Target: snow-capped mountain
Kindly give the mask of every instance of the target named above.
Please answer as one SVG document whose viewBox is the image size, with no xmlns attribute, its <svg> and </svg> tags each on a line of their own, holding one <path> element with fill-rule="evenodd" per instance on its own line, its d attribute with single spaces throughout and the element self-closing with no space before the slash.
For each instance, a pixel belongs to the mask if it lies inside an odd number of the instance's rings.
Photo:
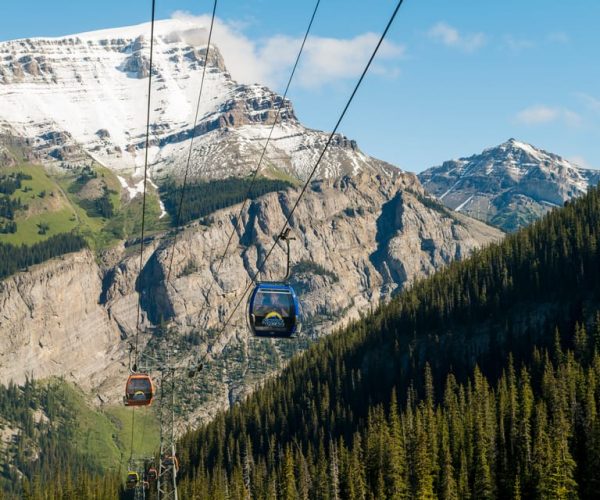
<svg viewBox="0 0 600 500">
<path fill-rule="evenodd" d="M 510 231 L 528 224 L 552 208 L 563 205 L 565 201 L 587 192 L 588 186 L 597 184 L 600 179 L 600 171 L 584 169 L 558 156 L 513 139 L 498 146 L 486 149 L 480 154 L 445 162 L 441 165 L 430 168 L 418 175 L 425 188 L 437 197 L 448 207 Z"/>
<path fill-rule="evenodd" d="M 50 149 L 51 156 L 63 160 L 68 158 L 69 149 L 75 142 L 101 163 L 121 172 L 132 173 L 143 165 L 149 64 L 149 39 L 150 27 L 147 23 L 132 27 L 104 30 L 57 38 L 31 38 L 0 43 L 0 121 L 8 124 L 23 137 L 37 138 L 38 147 Z M 193 126 L 202 71 L 206 57 L 205 41 L 198 45 L 191 43 L 188 33 L 199 28 L 190 21 L 178 19 L 156 22 L 151 116 L 152 146 L 150 152 L 151 174 L 156 179 L 168 175 L 181 175 L 186 163 L 190 138 L 196 135 L 191 165 L 191 176 L 216 177 L 247 174 L 253 169 L 283 98 L 264 86 L 239 84 L 232 79 L 217 48 L 211 46 L 196 130 Z M 307 129 L 298 122 L 290 102 L 286 100 L 282 108 L 279 125 L 275 128 L 264 166 L 266 172 L 274 168 L 301 179 L 306 177 L 327 137 L 325 133 Z M 355 142 L 340 135 L 322 163 L 320 177 L 334 177 L 366 169 L 392 173 L 396 170 L 359 152 Z"/>
</svg>

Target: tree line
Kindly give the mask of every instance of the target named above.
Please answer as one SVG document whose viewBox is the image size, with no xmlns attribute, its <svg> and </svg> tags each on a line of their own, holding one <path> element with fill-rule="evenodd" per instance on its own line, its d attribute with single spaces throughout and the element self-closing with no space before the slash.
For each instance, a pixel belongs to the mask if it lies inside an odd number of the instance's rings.
<svg viewBox="0 0 600 500">
<path fill-rule="evenodd" d="M 292 186 L 290 182 L 257 177 L 249 194 L 248 191 L 252 180 L 248 178 L 232 178 L 194 183 L 186 185 L 184 199 L 178 224 L 184 224 L 192 220 L 203 217 L 217 210 L 243 202 L 247 195 L 252 200 L 270 192 L 285 190 Z M 182 186 L 169 182 L 161 187 L 161 198 L 164 202 L 165 208 L 174 224 L 178 219 L 179 206 L 181 201 Z"/>
<path fill-rule="evenodd" d="M 17 189 L 21 189 L 22 185 L 22 180 L 31 180 L 32 176 L 23 172 L 17 172 L 8 174 L 0 175 L 0 193 L 8 195 L 12 195 Z"/>
<path fill-rule="evenodd" d="M 16 245 L 4 243 L 0 243 L 0 279 L 4 278 L 11 275 L 32 265 L 40 263 L 52 258 L 63 254 L 80 250 L 87 247 L 85 239 L 80 235 L 73 233 L 64 233 L 49 237 L 48 239 L 29 246 L 25 245 Z"/>
</svg>

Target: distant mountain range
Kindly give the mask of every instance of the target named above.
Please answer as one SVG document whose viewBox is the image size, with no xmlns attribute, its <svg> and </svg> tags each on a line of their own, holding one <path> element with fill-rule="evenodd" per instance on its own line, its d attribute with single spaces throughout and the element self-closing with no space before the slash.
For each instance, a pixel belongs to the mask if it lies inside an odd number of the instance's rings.
<svg viewBox="0 0 600 500">
<path fill-rule="evenodd" d="M 507 231 L 512 231 L 529 224 L 551 209 L 585 193 L 589 186 L 597 184 L 600 179 L 600 171 L 582 168 L 558 156 L 514 139 L 508 141 L 496 147 L 486 149 L 480 154 L 445 162 L 441 165 L 430 168 L 418 175 L 423 186 L 449 208 L 476 218 Z"/>
</svg>

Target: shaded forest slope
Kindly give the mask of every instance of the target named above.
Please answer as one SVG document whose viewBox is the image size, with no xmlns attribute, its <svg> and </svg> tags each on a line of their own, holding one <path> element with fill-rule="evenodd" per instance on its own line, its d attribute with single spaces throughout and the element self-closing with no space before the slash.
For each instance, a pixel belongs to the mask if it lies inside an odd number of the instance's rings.
<svg viewBox="0 0 600 500">
<path fill-rule="evenodd" d="M 585 197 L 549 214 L 533 225 L 420 282 L 389 303 L 347 329 L 320 342 L 290 364 L 281 377 L 266 383 L 263 389 L 210 424 L 184 437 L 181 443 L 184 484 L 189 494 L 214 497 L 226 490 L 243 498 L 248 490 L 255 499 L 269 492 L 286 499 L 291 488 L 302 498 L 364 498 L 364 494 L 350 494 L 348 478 L 364 478 L 363 491 L 395 498 L 394 485 L 403 483 L 408 495 L 441 495 L 447 480 L 477 498 L 492 498 L 502 495 L 540 494 L 542 479 L 549 477 L 551 467 L 535 475 L 532 470 L 534 431 L 541 440 L 542 419 L 555 435 L 541 446 L 549 456 L 573 463 L 565 469 L 572 474 L 557 479 L 559 486 L 588 497 L 595 487 L 587 481 L 584 466 L 593 450 L 577 448 L 582 439 L 573 412 L 581 412 L 580 403 L 587 398 L 588 414 L 598 411 L 597 366 L 592 333 L 581 334 L 587 324 L 591 332 L 599 293 L 600 190 L 592 189 Z M 404 436 L 409 435 L 394 460 L 385 461 L 385 438 L 374 457 L 372 429 L 386 427 L 390 433 L 400 411 Z M 439 460 L 441 449 L 427 440 L 435 439 L 438 445 L 448 438 L 446 412 L 458 412 L 464 425 L 459 439 L 449 448 L 452 476 L 443 476 Z M 547 385 L 564 370 L 576 374 L 566 380 L 570 392 L 554 394 Z M 502 384 L 517 388 L 520 400 L 498 409 Z M 511 425 L 522 425 L 521 434 L 507 445 L 505 424 L 509 409 Z M 572 347 L 576 331 L 580 338 L 580 357 L 562 353 L 563 347 Z M 461 404 L 446 408 L 435 406 L 454 394 Z M 405 465 L 395 484 L 390 477 L 394 464 Z M 598 421 L 588 415 L 587 429 L 598 428 Z M 422 468 L 415 461 L 419 449 L 424 450 Z M 501 454 L 510 448 L 510 453 L 523 453 L 521 458 Z M 359 464 L 353 474 L 348 469 L 353 459 Z M 587 388 L 583 396 L 570 386 Z M 485 408 L 484 413 L 472 413 L 473 408 Z M 511 448 L 517 444 L 526 449 L 518 452 Z M 508 459 L 512 470 L 501 468 Z M 396 405 L 397 395 L 407 404 Z M 485 447 L 473 445 L 484 438 Z M 512 366 L 509 362 L 509 352 L 515 357 Z M 531 382 L 532 369 L 537 377 Z"/>
</svg>

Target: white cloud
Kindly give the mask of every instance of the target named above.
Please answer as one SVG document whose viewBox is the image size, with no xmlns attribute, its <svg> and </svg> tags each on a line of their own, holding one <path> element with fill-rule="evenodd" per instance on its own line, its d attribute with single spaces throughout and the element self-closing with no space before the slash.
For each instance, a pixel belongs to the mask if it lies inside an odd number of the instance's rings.
<svg viewBox="0 0 600 500">
<path fill-rule="evenodd" d="M 309 37 L 304 49 L 298 74 L 298 81 L 300 85 L 307 87 L 316 87 L 349 78 L 354 78 L 360 75 L 379 38 L 376 33 L 365 33 L 350 39 L 342 39 L 319 37 Z M 276 75 L 283 71 L 287 74 L 296 57 L 302 40 L 279 35 L 269 39 L 258 51 L 261 58 L 274 70 L 275 76 L 281 79 L 283 75 Z M 374 63 L 373 72 L 391 77 L 396 74 L 396 70 L 380 63 L 384 60 L 395 60 L 405 55 L 405 47 L 388 42 L 384 42 L 379 50 L 376 61 L 380 64 Z"/>
<path fill-rule="evenodd" d="M 545 106 L 531 106 L 517 113 L 517 120 L 522 123 L 529 124 L 538 124 L 552 122 L 559 118 L 560 112 L 558 109 Z"/>
<path fill-rule="evenodd" d="M 234 79 L 243 83 L 259 83 L 273 86 L 285 83 L 300 47 L 302 39 L 279 34 L 261 41 L 250 40 L 241 30 L 239 23 L 223 21 L 217 18 L 213 29 L 213 41 L 222 54 L 228 69 Z M 307 87 L 317 87 L 333 83 L 337 81 L 358 76 L 361 72 L 377 42 L 379 36 L 374 33 L 365 33 L 349 39 L 317 37 L 308 37 L 294 83 Z M 397 60 L 405 54 L 406 50 L 405 46 L 384 41 L 379 51 L 373 67 L 374 72 L 388 76 L 395 76 L 399 71 L 388 62 Z M 180 34 L 186 41 L 198 45 L 206 42 L 207 34 L 206 27 Z M 199 26 L 209 26 L 211 16 L 192 16 L 183 12 L 175 12 L 174 18 L 190 21 Z"/>
<path fill-rule="evenodd" d="M 516 120 L 521 123 L 528 125 L 533 125 L 546 124 L 561 121 L 569 126 L 575 127 L 581 125 L 582 121 L 580 115 L 573 111 L 565 108 L 555 107 L 551 107 L 543 105 L 535 105 L 524 109 L 516 114 Z"/>
<path fill-rule="evenodd" d="M 254 42 L 244 35 L 236 24 L 224 22 L 216 17 L 213 29 L 213 41 L 224 57 L 227 68 L 235 79 L 244 83 L 265 83 L 268 78 L 268 71 L 264 64 L 259 60 Z M 198 46 L 206 45 L 211 18 L 209 15 L 193 16 L 184 12 L 178 11 L 173 14 L 173 18 L 187 22 L 198 27 L 177 33 L 188 43 Z"/>
<path fill-rule="evenodd" d="M 480 32 L 471 34 L 462 34 L 455 28 L 444 22 L 440 22 L 431 27 L 431 29 L 427 32 L 429 37 L 450 47 L 457 48 L 466 52 L 473 52 L 482 47 L 486 42 L 486 38 L 484 34 Z"/>
<path fill-rule="evenodd" d="M 595 168 L 582 156 L 575 156 L 568 158 L 568 161 L 572 163 L 581 167 L 590 169 Z"/>
<path fill-rule="evenodd" d="M 568 34 L 564 32 L 553 32 L 548 35 L 547 38 L 549 42 L 552 42 L 561 44 L 565 44 L 570 42 L 570 38 Z"/>
</svg>

